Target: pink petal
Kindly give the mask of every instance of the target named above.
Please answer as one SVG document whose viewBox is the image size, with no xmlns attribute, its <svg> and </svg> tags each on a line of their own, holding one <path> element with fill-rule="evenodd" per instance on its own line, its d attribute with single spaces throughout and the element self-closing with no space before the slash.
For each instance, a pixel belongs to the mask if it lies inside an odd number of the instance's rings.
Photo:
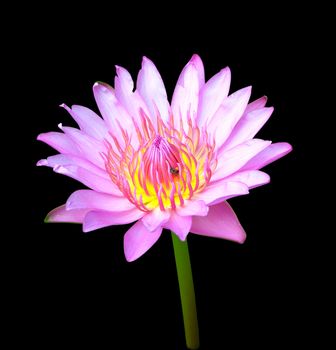
<svg viewBox="0 0 336 350">
<path fill-rule="evenodd" d="M 197 120 L 199 125 L 202 126 L 209 119 L 213 116 L 221 104 L 228 95 L 229 91 L 231 78 L 231 74 L 230 70 L 227 66 L 210 79 L 202 88 L 200 92 L 199 101 L 199 106 Z"/>
<path fill-rule="evenodd" d="M 157 229 L 160 225 L 162 227 L 164 223 L 165 223 L 169 220 L 170 216 L 170 211 L 166 210 L 167 211 L 161 211 L 160 208 L 156 208 L 147 214 L 141 219 L 143 223 L 149 231 L 153 231 Z"/>
<path fill-rule="evenodd" d="M 54 209 L 48 213 L 44 221 L 47 223 L 54 223 L 58 222 L 71 223 L 82 223 L 86 214 L 88 213 L 90 209 L 88 209 L 66 210 L 65 205 L 63 205 Z"/>
<path fill-rule="evenodd" d="M 223 151 L 230 149 L 248 140 L 252 139 L 267 121 L 273 112 L 274 108 L 270 107 L 268 108 L 263 108 L 252 111 L 244 114 L 233 130 L 230 136 L 223 146 Z"/>
<path fill-rule="evenodd" d="M 71 110 L 67 105 L 63 104 L 62 103 L 61 107 L 65 108 L 77 123 L 82 131 L 88 135 L 98 140 L 103 140 L 107 133 L 107 129 L 102 119 L 95 113 L 89 109 L 85 107 L 77 105 L 73 105 Z"/>
<path fill-rule="evenodd" d="M 168 121 L 170 108 L 167 98 L 166 90 L 161 77 L 157 69 L 151 60 L 143 56 L 142 68 L 139 72 L 137 80 L 137 90 L 140 94 L 147 105 L 152 117 L 152 120 L 155 120 L 157 116 L 157 109 L 163 121 Z"/>
<path fill-rule="evenodd" d="M 221 238 L 233 241 L 240 243 L 244 242 L 246 238 L 246 234 L 233 210 L 227 202 L 223 202 L 221 203 L 210 207 L 208 216 L 204 217 L 194 216 L 192 223 L 191 232 L 193 233 L 211 237 Z"/>
<path fill-rule="evenodd" d="M 216 112 L 212 118 L 208 119 L 207 129 L 209 133 L 215 136 L 216 146 L 217 149 L 224 143 L 231 133 L 233 129 L 239 120 L 242 116 L 244 112 L 251 94 L 251 87 L 246 87 L 246 88 L 239 90 L 225 99 Z"/>
<path fill-rule="evenodd" d="M 234 173 L 243 167 L 248 161 L 254 157 L 263 150 L 270 145 L 271 142 L 258 139 L 252 139 L 254 140 L 249 140 L 225 152 L 220 152 L 218 155 L 218 163 L 215 171 L 211 178 L 212 182 L 217 180 L 222 179 Z"/>
<path fill-rule="evenodd" d="M 126 211 L 122 212 L 100 211 L 90 211 L 85 217 L 83 223 L 83 232 L 87 232 L 95 230 L 101 228 L 113 225 L 127 224 L 136 221 L 142 217 L 145 213 L 136 208 Z"/>
<path fill-rule="evenodd" d="M 195 54 L 194 54 L 191 59 L 190 61 L 194 66 L 197 71 L 198 75 L 198 79 L 200 88 L 204 85 L 205 81 L 204 66 L 202 61 L 199 55 Z"/>
<path fill-rule="evenodd" d="M 245 113 L 248 113 L 254 110 L 260 109 L 264 107 L 266 107 L 265 106 L 267 102 L 267 96 L 264 96 L 248 104 L 246 108 Z"/>
<path fill-rule="evenodd" d="M 119 126 L 121 126 L 127 130 L 131 135 L 134 131 L 134 125 L 130 116 L 125 109 L 116 98 L 114 89 L 107 84 L 103 83 L 95 83 L 93 87 L 94 96 L 99 109 L 108 127 L 109 131 L 119 131 Z M 118 132 L 113 132 L 117 137 L 119 134 Z M 118 140 L 122 138 L 119 136 Z"/>
<path fill-rule="evenodd" d="M 87 135 L 81 131 L 77 129 L 70 127 L 63 127 L 61 124 L 60 127 L 71 140 L 76 144 L 79 151 L 79 155 L 83 158 L 88 160 L 99 167 L 105 170 L 105 162 L 101 154 L 102 153 L 106 152 L 105 145 L 104 147 L 103 143 Z M 73 152 L 69 154 L 74 154 Z"/>
<path fill-rule="evenodd" d="M 196 199 L 202 200 L 208 205 L 212 205 L 215 203 L 221 202 L 227 199 L 237 196 L 248 194 L 249 192 L 247 185 L 243 183 L 239 182 L 230 182 L 225 180 L 221 180 L 211 184 L 210 184 L 201 192 L 194 195 Z"/>
<path fill-rule="evenodd" d="M 63 166 L 58 166 L 54 168 L 54 172 L 68 176 L 82 183 L 88 187 L 96 191 L 101 192 L 108 193 L 117 196 L 121 196 L 120 190 L 116 186 L 110 179 L 103 178 L 83 168 L 73 165 L 65 166 L 67 165 L 61 165 Z"/>
<path fill-rule="evenodd" d="M 108 175 L 106 171 L 96 166 L 90 162 L 84 159 L 77 156 L 66 154 L 68 155 L 60 154 L 56 154 L 58 155 L 51 156 L 46 159 L 42 159 L 37 162 L 37 166 L 46 166 L 54 168 L 61 166 L 69 166 L 74 165 L 85 169 L 96 175 L 104 178 L 110 180 L 110 176 Z"/>
<path fill-rule="evenodd" d="M 251 170 L 249 171 L 245 171 L 234 174 L 225 179 L 227 181 L 234 181 L 244 183 L 250 189 L 266 184 L 270 182 L 270 176 L 267 174 L 261 171 L 255 170 Z"/>
<path fill-rule="evenodd" d="M 209 209 L 205 202 L 201 200 L 185 200 L 184 205 L 176 208 L 177 214 L 181 216 L 194 216 L 192 215 L 206 216 L 208 212 Z"/>
<path fill-rule="evenodd" d="M 181 216 L 176 213 L 176 212 L 172 211 L 171 214 L 169 221 L 164 225 L 165 228 L 170 230 L 174 232 L 180 239 L 180 240 L 184 241 L 189 233 L 192 221 L 192 217 L 190 216 Z"/>
<path fill-rule="evenodd" d="M 134 204 L 131 203 L 127 198 L 104 193 L 97 192 L 90 190 L 78 190 L 71 194 L 66 203 L 67 210 L 88 208 L 92 209 L 108 211 L 119 212 L 126 211 L 130 210 L 134 208 Z"/>
<path fill-rule="evenodd" d="M 265 149 L 247 162 L 244 167 L 242 167 L 241 171 L 244 170 L 260 169 L 276 160 L 284 156 L 290 152 L 292 151 L 292 146 L 290 144 L 283 142 L 279 143 L 276 143 L 272 144 Z"/>
<path fill-rule="evenodd" d="M 146 115 L 150 116 L 148 109 L 145 103 L 141 97 L 138 92 L 133 92 L 134 84 L 130 74 L 127 70 L 121 67 L 116 66 L 117 75 L 115 78 L 115 94 L 117 98 L 132 118 L 138 119 L 139 113 L 142 108 Z"/>
<path fill-rule="evenodd" d="M 133 261 L 137 259 L 150 249 L 156 242 L 159 238 L 162 232 L 162 228 L 160 227 L 153 231 L 149 231 L 143 223 L 142 221 L 138 221 L 128 230 L 124 236 L 124 251 L 126 259 L 129 262 Z"/>
<path fill-rule="evenodd" d="M 41 141 L 47 144 L 52 147 L 56 150 L 61 153 L 65 153 L 76 154 L 78 153 L 78 148 L 76 144 L 66 135 L 62 133 L 56 132 L 49 132 L 47 133 L 42 133 L 38 135 L 37 140 Z"/>
<path fill-rule="evenodd" d="M 199 79 L 202 78 L 202 72 L 199 71 L 200 67 L 199 61 L 193 56 L 192 58 L 184 68 L 181 73 L 174 91 L 171 105 L 174 118 L 178 123 L 182 118 L 183 125 L 186 130 L 188 118 L 195 119 L 197 114 L 199 92 L 201 85 L 205 81 Z"/>
</svg>

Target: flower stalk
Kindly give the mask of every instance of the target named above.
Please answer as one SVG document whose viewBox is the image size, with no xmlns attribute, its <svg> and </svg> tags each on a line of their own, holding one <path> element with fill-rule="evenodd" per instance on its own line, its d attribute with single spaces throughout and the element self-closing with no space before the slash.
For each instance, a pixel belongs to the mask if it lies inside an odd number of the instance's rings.
<svg viewBox="0 0 336 350">
<path fill-rule="evenodd" d="M 173 231 L 172 233 L 172 238 L 177 272 L 180 294 L 183 317 L 185 334 L 186 344 L 188 349 L 199 349 L 199 333 L 197 315 L 195 296 L 191 265 L 190 260 L 187 240 L 181 241 Z"/>
</svg>

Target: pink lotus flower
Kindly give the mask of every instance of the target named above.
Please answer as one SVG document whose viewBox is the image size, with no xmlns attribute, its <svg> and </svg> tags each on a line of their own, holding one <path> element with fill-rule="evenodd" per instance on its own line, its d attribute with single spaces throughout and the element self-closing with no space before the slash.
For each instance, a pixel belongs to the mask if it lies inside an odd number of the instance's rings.
<svg viewBox="0 0 336 350">
<path fill-rule="evenodd" d="M 116 67 L 115 89 L 104 83 L 96 83 L 93 87 L 94 95 L 103 119 L 87 108 L 76 105 L 71 108 L 62 105 L 79 125 L 80 129 L 60 125 L 61 132 L 42 133 L 37 138 L 57 150 L 59 154 L 41 160 L 36 164 L 53 167 L 54 171 L 74 178 L 90 188 L 74 192 L 63 205 L 49 212 L 46 222 L 69 222 L 82 223 L 84 232 L 108 226 L 136 222 L 124 235 L 124 248 L 126 259 L 131 262 L 144 254 L 159 238 L 164 228 L 174 231 L 181 240 L 185 240 L 189 232 L 243 243 L 246 235 L 227 199 L 247 194 L 249 189 L 268 183 L 271 178 L 259 169 L 290 152 L 292 147 L 287 143 L 272 143 L 254 137 L 273 112 L 273 107 L 265 107 L 266 96 L 250 103 L 251 87 L 247 87 L 229 95 L 230 70 L 226 67 L 205 83 L 203 65 L 199 56 L 194 55 L 183 70 L 178 80 L 170 106 L 162 79 L 153 62 L 144 57 L 137 80 L 135 92 L 132 78 L 124 68 Z"/>
</svg>

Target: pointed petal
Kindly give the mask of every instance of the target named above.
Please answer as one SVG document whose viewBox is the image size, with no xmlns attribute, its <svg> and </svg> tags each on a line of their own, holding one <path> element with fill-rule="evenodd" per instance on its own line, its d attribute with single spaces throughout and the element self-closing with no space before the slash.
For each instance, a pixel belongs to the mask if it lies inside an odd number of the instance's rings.
<svg viewBox="0 0 336 350">
<path fill-rule="evenodd" d="M 77 147 L 79 151 L 79 155 L 83 158 L 88 160 L 99 167 L 105 170 L 105 163 L 101 154 L 106 151 L 104 146 L 102 142 L 100 142 L 92 137 L 87 135 L 81 131 L 75 128 L 69 127 L 64 127 L 60 125 L 61 130 L 74 142 Z M 74 153 L 69 153 L 72 154 Z"/>
<path fill-rule="evenodd" d="M 134 84 L 130 74 L 127 70 L 121 67 L 116 66 L 117 75 L 115 78 L 115 94 L 117 98 L 132 118 L 138 119 L 139 114 L 141 109 L 144 111 L 147 116 L 151 116 L 145 103 L 141 97 L 138 92 L 133 92 Z"/>
<path fill-rule="evenodd" d="M 209 209 L 205 202 L 201 200 L 186 200 L 183 206 L 180 206 L 176 208 L 177 214 L 181 216 L 194 216 L 192 215 L 206 216 L 208 212 Z"/>
<path fill-rule="evenodd" d="M 110 176 L 107 174 L 106 170 L 100 168 L 96 166 L 87 160 L 77 156 L 66 154 L 68 155 L 60 154 L 56 154 L 58 155 L 51 156 L 46 159 L 42 159 L 37 162 L 37 166 L 46 166 L 54 168 L 61 166 L 75 166 L 83 168 L 100 177 L 110 180 Z"/>
<path fill-rule="evenodd" d="M 168 121 L 170 108 L 167 98 L 166 90 L 159 72 L 152 61 L 145 57 L 143 57 L 142 66 L 141 70 L 139 72 L 137 80 L 137 90 L 145 102 L 151 114 L 152 120 L 155 120 L 157 116 L 157 109 L 159 112 L 161 117 L 164 121 Z"/>
<path fill-rule="evenodd" d="M 38 135 L 37 140 L 41 141 L 47 144 L 52 147 L 56 150 L 61 153 L 77 154 L 78 152 L 78 148 L 76 144 L 66 135 L 62 133 L 56 132 L 50 132 L 46 133 L 42 133 Z"/>
<path fill-rule="evenodd" d="M 203 63 L 199 55 L 195 54 L 194 54 L 190 60 L 194 66 L 196 70 L 198 75 L 198 79 L 200 88 L 202 88 L 205 82 L 205 78 L 204 67 Z"/>
<path fill-rule="evenodd" d="M 235 127 L 232 132 L 228 139 L 225 143 L 222 150 L 227 150 L 232 148 L 248 140 L 252 139 L 267 121 L 270 117 L 273 112 L 274 108 L 270 107 L 268 108 L 263 108 L 252 111 L 244 114 Z"/>
<path fill-rule="evenodd" d="M 186 130 L 188 118 L 192 118 L 190 119 L 194 121 L 197 115 L 199 90 L 204 82 L 202 78 L 202 73 L 204 77 L 204 73 L 200 72 L 200 63 L 198 59 L 193 56 L 192 58 L 184 68 L 181 73 L 174 91 L 171 105 L 174 118 L 178 123 L 182 118 L 183 125 Z"/>
<path fill-rule="evenodd" d="M 157 208 L 145 215 L 142 219 L 143 224 L 144 224 L 149 231 L 153 231 L 157 229 L 160 225 L 162 227 L 164 223 L 168 221 L 170 216 L 170 212 L 166 210 L 167 211 L 161 211 L 160 208 Z"/>
<path fill-rule="evenodd" d="M 225 152 L 220 152 L 218 155 L 218 163 L 215 171 L 211 178 L 211 182 L 224 178 L 234 173 L 243 167 L 248 161 L 270 145 L 271 142 L 258 139 L 254 139 L 245 142 Z"/>
<path fill-rule="evenodd" d="M 67 110 L 72 117 L 77 123 L 82 131 L 86 134 L 98 140 L 103 140 L 107 133 L 107 129 L 102 119 L 95 113 L 91 110 L 85 107 L 77 105 L 73 105 L 71 110 L 67 105 L 63 104 L 60 106 Z"/>
<path fill-rule="evenodd" d="M 221 203 L 210 207 L 209 214 L 205 217 L 201 217 L 197 216 L 193 217 L 193 220 L 191 230 L 192 233 L 198 234 L 211 237 L 221 238 L 233 241 L 240 243 L 244 243 L 246 238 L 246 234 L 233 210 L 227 202 L 223 202 Z"/>
<path fill-rule="evenodd" d="M 230 135 L 233 129 L 239 120 L 243 115 L 247 105 L 249 99 L 251 94 L 251 86 L 238 90 L 238 91 L 226 98 L 220 106 L 214 116 L 208 120 L 207 131 L 211 134 L 215 136 L 216 146 L 217 149 L 220 148 Z"/>
<path fill-rule="evenodd" d="M 92 209 L 117 212 L 127 211 L 132 209 L 135 207 L 127 198 L 104 193 L 102 193 L 90 190 L 78 190 L 71 194 L 66 203 L 67 210 L 80 209 L 88 208 Z"/>
<path fill-rule="evenodd" d="M 289 144 L 285 142 L 278 142 L 280 143 L 276 143 L 272 144 L 265 149 L 247 162 L 241 170 L 241 171 L 245 170 L 260 169 L 267 165 L 284 156 L 290 152 L 292 151 L 292 146 Z"/>
<path fill-rule="evenodd" d="M 210 79 L 202 88 L 200 92 L 199 101 L 199 107 L 197 119 L 199 125 L 201 126 L 205 124 L 205 122 L 213 116 L 221 104 L 228 95 L 229 91 L 231 78 L 231 74 L 230 70 L 227 66 Z"/>
<path fill-rule="evenodd" d="M 267 102 L 267 96 L 264 96 L 248 104 L 246 108 L 245 113 L 248 113 L 255 110 L 259 109 L 264 108 Z"/>
<path fill-rule="evenodd" d="M 124 128 L 131 134 L 134 132 L 134 125 L 130 116 L 125 109 L 117 99 L 115 95 L 115 91 L 112 87 L 105 83 L 96 82 L 93 87 L 94 96 L 99 109 L 108 127 L 109 131 L 119 130 L 119 124 Z M 113 133 L 118 136 L 117 132 Z"/>
<path fill-rule="evenodd" d="M 48 213 L 44 221 L 47 223 L 54 223 L 58 222 L 67 223 L 82 223 L 85 216 L 89 211 L 89 209 L 88 209 L 66 210 L 65 205 L 63 205 L 54 209 Z"/>
<path fill-rule="evenodd" d="M 270 176 L 267 174 L 261 171 L 255 170 L 249 170 L 251 171 L 246 171 L 235 173 L 237 174 L 232 175 L 225 179 L 227 181 L 235 181 L 243 183 L 250 189 L 266 184 L 270 182 Z"/>
<path fill-rule="evenodd" d="M 63 165 L 61 166 L 56 166 L 53 170 L 57 173 L 65 175 L 70 177 L 82 183 L 88 187 L 96 191 L 101 192 L 108 193 L 117 196 L 122 196 L 120 191 L 113 182 L 109 179 L 103 178 L 83 168 L 73 165 Z"/>
<path fill-rule="evenodd" d="M 176 212 L 172 211 L 169 221 L 164 225 L 165 228 L 170 230 L 174 232 L 180 239 L 180 240 L 184 241 L 189 233 L 192 221 L 192 217 L 190 216 L 181 216 L 176 213 Z"/>
<path fill-rule="evenodd" d="M 201 192 L 195 195 L 195 199 L 203 200 L 207 205 L 212 205 L 216 203 L 221 202 L 227 199 L 238 196 L 248 194 L 249 192 L 247 185 L 241 182 L 230 182 L 225 180 L 221 180 L 211 184 L 210 184 Z"/>
<path fill-rule="evenodd" d="M 148 230 L 146 226 L 140 220 L 132 226 L 126 233 L 124 236 L 124 251 L 126 259 L 129 263 L 137 259 L 145 253 L 154 245 L 161 235 L 162 231 L 162 227 L 158 227 L 156 230 L 152 231 Z"/>
<path fill-rule="evenodd" d="M 128 211 L 122 212 L 100 211 L 90 211 L 85 217 L 83 223 L 83 232 L 89 232 L 101 228 L 113 225 L 118 225 L 131 223 L 141 218 L 145 213 L 141 211 L 136 208 Z"/>
</svg>

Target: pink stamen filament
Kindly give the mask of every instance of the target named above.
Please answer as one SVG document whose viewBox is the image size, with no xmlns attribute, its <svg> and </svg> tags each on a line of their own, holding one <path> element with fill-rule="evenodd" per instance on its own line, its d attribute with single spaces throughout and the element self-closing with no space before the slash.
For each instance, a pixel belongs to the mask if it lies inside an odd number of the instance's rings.
<svg viewBox="0 0 336 350">
<path fill-rule="evenodd" d="M 184 200 L 192 198 L 194 193 L 204 188 L 210 180 L 212 173 L 216 166 L 216 159 L 214 155 L 214 142 L 210 143 L 206 130 L 201 131 L 197 126 L 193 126 L 192 120 L 189 114 L 184 130 L 181 117 L 179 130 L 174 127 L 174 120 L 171 115 L 167 124 L 160 118 L 158 110 L 156 122 L 157 130 L 156 132 L 152 122 L 141 109 L 140 114 L 140 125 L 133 119 L 135 133 L 132 135 L 137 137 L 137 148 L 135 149 L 131 142 L 131 135 L 119 124 L 120 132 L 118 136 L 110 132 L 111 139 L 105 141 L 107 153 L 102 155 L 105 162 L 106 169 L 111 179 L 128 199 L 141 210 L 149 211 L 158 205 L 162 211 L 168 209 L 175 210 L 177 205 L 184 206 Z"/>
</svg>

